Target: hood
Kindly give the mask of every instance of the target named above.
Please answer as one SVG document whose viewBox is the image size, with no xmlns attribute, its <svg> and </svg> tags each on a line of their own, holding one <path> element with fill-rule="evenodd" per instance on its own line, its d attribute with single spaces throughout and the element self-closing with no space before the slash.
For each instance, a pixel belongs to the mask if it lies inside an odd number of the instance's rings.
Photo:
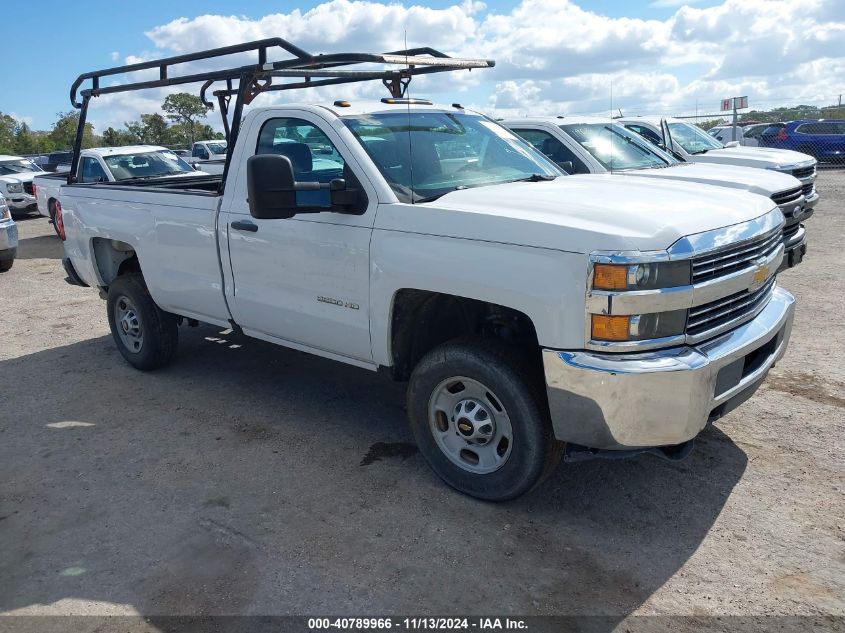
<svg viewBox="0 0 845 633">
<path fill-rule="evenodd" d="M 796 178 L 788 174 L 766 169 L 714 163 L 681 163 L 670 167 L 625 171 L 626 175 L 694 182 L 743 190 L 769 197 L 776 193 L 801 187 L 802 183 Z"/>
<path fill-rule="evenodd" d="M 549 182 L 521 182 L 472 188 L 451 192 L 430 203 L 411 205 L 400 204 L 386 205 L 377 215 L 376 228 L 529 246 L 584 253 L 600 250 L 633 250 L 646 251 L 666 249 L 682 237 L 743 222 L 763 215 L 776 207 L 769 198 L 739 190 L 677 181 L 614 174 L 564 176 Z"/>
<path fill-rule="evenodd" d="M 43 175 L 49 172 L 40 171 L 42 172 L 25 172 L 17 174 L 0 176 L 0 182 L 11 183 L 20 183 L 31 182 L 35 177 Z"/>
<path fill-rule="evenodd" d="M 763 168 L 774 168 L 787 166 L 808 165 L 816 162 L 814 158 L 806 154 L 789 150 L 758 147 L 741 146 L 736 147 L 711 150 L 705 153 L 691 156 L 690 160 L 694 162 L 711 162 L 732 164 Z"/>
</svg>

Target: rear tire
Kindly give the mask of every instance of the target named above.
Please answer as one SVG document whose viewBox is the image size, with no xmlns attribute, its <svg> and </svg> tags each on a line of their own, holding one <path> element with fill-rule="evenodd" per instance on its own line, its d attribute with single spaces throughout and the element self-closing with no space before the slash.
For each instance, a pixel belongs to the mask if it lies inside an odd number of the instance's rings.
<svg viewBox="0 0 845 633">
<path fill-rule="evenodd" d="M 52 198 L 48 202 L 48 210 L 50 218 L 50 222 L 57 236 L 61 238 L 58 228 L 55 221 L 56 217 L 56 211 L 55 202 Z"/>
<path fill-rule="evenodd" d="M 131 273 L 116 278 L 109 287 L 107 302 L 108 319 L 113 338 L 121 354 L 131 365 L 140 370 L 150 370 L 160 368 L 172 362 L 178 346 L 178 323 L 175 315 L 162 311 L 156 304 L 150 295 L 141 274 Z"/>
<path fill-rule="evenodd" d="M 14 260 L 2 260 L 4 261 L 0 261 L 0 273 L 8 272 L 12 267 L 14 262 Z"/>
<path fill-rule="evenodd" d="M 545 399 L 536 379 L 538 372 L 516 351 L 497 342 L 476 339 L 447 342 L 426 354 L 413 371 L 408 388 L 407 405 L 410 425 L 421 453 L 436 474 L 452 487 L 468 495 L 486 500 L 501 501 L 516 498 L 538 486 L 560 460 L 560 447 L 555 439 Z"/>
</svg>

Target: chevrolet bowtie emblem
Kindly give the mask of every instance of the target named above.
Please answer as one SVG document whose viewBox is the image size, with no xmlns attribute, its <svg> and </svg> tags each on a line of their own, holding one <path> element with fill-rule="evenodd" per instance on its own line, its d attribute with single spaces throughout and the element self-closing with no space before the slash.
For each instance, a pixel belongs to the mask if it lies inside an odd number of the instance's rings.
<svg viewBox="0 0 845 633">
<path fill-rule="evenodd" d="M 761 286 L 768 279 L 770 267 L 766 264 L 758 267 L 753 276 L 751 290 L 755 290 Z"/>
</svg>

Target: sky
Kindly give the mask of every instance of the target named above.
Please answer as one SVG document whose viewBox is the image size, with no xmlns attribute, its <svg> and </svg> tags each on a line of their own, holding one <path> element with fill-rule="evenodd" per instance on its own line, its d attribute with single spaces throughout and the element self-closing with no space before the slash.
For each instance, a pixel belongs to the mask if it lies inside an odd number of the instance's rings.
<svg viewBox="0 0 845 633">
<path fill-rule="evenodd" d="M 5 89 L 0 96 L 0 110 L 28 123 L 33 129 L 49 129 L 57 113 L 71 109 L 67 91 L 78 74 L 92 70 L 272 36 L 280 36 L 312 52 L 376 52 L 428 45 L 454 55 L 496 59 L 495 69 L 417 78 L 411 85 L 411 95 L 448 103 L 457 102 L 495 116 L 566 114 L 697 114 L 717 112 L 722 98 L 748 95 L 750 107 L 764 109 L 781 105 L 836 103 L 845 87 L 845 0 L 397 0 L 393 2 L 339 0 L 299 2 L 234 0 L 112 2 L 89 0 L 84 3 L 11 3 L 4 7 L 4 24 L 18 26 L 4 29 Z M 162 89 L 95 98 L 88 115 L 97 133 L 158 110 L 168 90 Z M 387 96 L 382 87 L 373 83 L 298 92 L 298 102 Z M 281 102 L 280 93 L 259 97 L 256 106 Z M 208 122 L 219 128 L 218 114 L 210 113 Z"/>
</svg>

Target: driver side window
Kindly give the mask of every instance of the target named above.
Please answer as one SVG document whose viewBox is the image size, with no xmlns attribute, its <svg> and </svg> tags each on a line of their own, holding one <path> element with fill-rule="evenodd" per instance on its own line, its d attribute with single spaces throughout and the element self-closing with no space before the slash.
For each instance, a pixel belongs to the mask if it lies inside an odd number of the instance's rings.
<svg viewBox="0 0 845 633">
<path fill-rule="evenodd" d="M 561 141 L 548 132 L 536 129 L 520 129 L 512 130 L 529 143 L 536 149 L 559 166 L 563 163 L 569 162 L 573 165 L 564 170 L 571 174 L 583 174 L 590 173 L 589 169 L 577 155 Z"/>
<path fill-rule="evenodd" d="M 108 179 L 104 170 L 100 164 L 95 158 L 85 157 L 82 159 L 81 170 L 81 178 L 79 179 L 81 183 L 106 182 Z"/>
<path fill-rule="evenodd" d="M 264 123 L 260 132 L 255 154 L 276 154 L 288 157 L 293 167 L 295 180 L 299 181 L 329 183 L 333 180 L 345 178 L 345 161 L 329 138 L 319 127 L 305 120 L 293 118 L 274 118 Z M 298 205 L 331 208 L 331 198 L 328 188 L 315 191 L 300 191 L 296 193 Z"/>
<path fill-rule="evenodd" d="M 646 127 L 638 125 L 625 125 L 626 128 L 642 136 L 656 146 L 661 147 L 663 142 L 662 138 L 652 130 Z"/>
</svg>

